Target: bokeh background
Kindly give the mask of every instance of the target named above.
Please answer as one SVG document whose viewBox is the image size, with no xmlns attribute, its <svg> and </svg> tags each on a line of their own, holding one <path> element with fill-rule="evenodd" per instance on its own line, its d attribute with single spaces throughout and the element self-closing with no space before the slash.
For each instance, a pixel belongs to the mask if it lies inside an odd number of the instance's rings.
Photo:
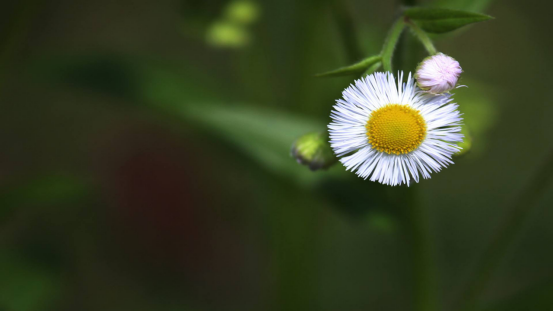
<svg viewBox="0 0 553 312">
<path fill-rule="evenodd" d="M 430 308 L 464 309 L 463 295 L 485 250 L 516 206 L 523 212 L 503 255 L 489 269 L 490 280 L 478 295 L 478 309 L 553 309 L 553 188 L 545 178 L 534 184 L 534 176 L 543 170 L 553 144 L 551 88 L 553 75 L 550 2 L 538 0 L 451 0 L 417 1 L 423 5 L 484 12 L 497 18 L 435 38 L 438 49 L 456 58 L 465 70 L 461 82 L 469 87 L 454 91 L 472 140 L 469 152 L 455 159 L 456 164 L 413 187 L 387 187 L 357 178 L 339 164 L 327 170 L 312 172 L 290 157 L 290 146 L 301 134 L 325 129 L 333 103 L 354 77 L 315 79 L 314 74 L 349 64 L 353 59 L 377 53 L 398 11 L 398 1 L 238 0 L 173 0 L 151 1 L 19 0 L 0 3 L 0 309 L 111 309 L 169 310 L 178 309 L 359 309 L 378 310 Z M 409 35 L 402 36 L 402 68 L 409 71 L 425 54 Z M 358 54 L 347 44 L 358 43 Z"/>
</svg>

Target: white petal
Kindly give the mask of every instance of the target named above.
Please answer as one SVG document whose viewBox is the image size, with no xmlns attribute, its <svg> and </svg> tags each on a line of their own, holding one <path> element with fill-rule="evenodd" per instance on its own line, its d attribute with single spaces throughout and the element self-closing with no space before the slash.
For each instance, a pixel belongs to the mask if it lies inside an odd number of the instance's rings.
<svg viewBox="0 0 553 312">
<path fill-rule="evenodd" d="M 414 78 L 409 73 L 406 83 L 402 83 L 403 73 L 399 74 L 397 81 L 392 73 L 383 73 L 379 72 L 357 80 L 343 91 L 342 98 L 337 100 L 330 116 L 332 120 L 328 126 L 331 146 L 347 170 L 355 172 L 359 177 L 390 185 L 410 184 L 412 178 L 417 183 L 421 177 L 427 180 L 432 172 L 437 172 L 452 163 L 452 155 L 461 149 L 454 143 L 462 141 L 464 135 L 460 134 L 462 119 L 456 104 L 452 103 L 451 94 L 433 95 L 422 91 L 415 84 Z M 398 155 L 387 154 L 373 149 L 368 140 L 366 126 L 372 112 L 388 104 L 404 104 L 418 110 L 425 121 L 427 126 L 427 133 L 425 138 L 418 148 L 408 154 Z"/>
</svg>

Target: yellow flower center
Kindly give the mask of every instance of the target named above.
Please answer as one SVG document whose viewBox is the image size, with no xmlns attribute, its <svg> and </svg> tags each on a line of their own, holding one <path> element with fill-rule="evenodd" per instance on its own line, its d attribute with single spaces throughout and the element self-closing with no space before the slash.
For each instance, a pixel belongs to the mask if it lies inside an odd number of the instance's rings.
<svg viewBox="0 0 553 312">
<path fill-rule="evenodd" d="M 426 124 L 419 111 L 412 108 L 406 105 L 396 104 L 389 104 L 372 112 L 366 125 L 368 139 L 373 148 L 381 152 L 392 154 L 406 154 L 416 149 L 422 142 L 426 135 Z"/>
</svg>

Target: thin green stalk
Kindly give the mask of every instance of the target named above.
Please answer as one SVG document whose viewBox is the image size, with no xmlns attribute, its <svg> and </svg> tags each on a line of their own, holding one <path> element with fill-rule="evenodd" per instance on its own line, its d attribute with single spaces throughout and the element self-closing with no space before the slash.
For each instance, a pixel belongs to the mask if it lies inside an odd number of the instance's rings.
<svg viewBox="0 0 553 312">
<path fill-rule="evenodd" d="M 405 188 L 400 193 L 399 202 L 404 221 L 405 241 L 410 251 L 412 261 L 414 304 L 415 309 L 420 310 L 434 310 L 438 309 L 438 304 L 436 296 L 435 280 L 436 280 L 434 269 L 432 254 L 432 245 L 429 238 L 428 230 L 427 217 L 425 207 L 421 204 L 420 193 L 418 185 L 412 185 L 411 187 Z M 405 37 L 397 48 L 398 62 L 401 68 L 409 71 L 416 66 L 416 59 L 407 57 L 413 55 L 417 47 L 413 45 L 408 41 L 409 37 Z M 405 21 L 403 16 L 394 25 L 386 44 L 393 44 L 393 47 L 385 46 L 382 55 L 384 60 L 392 61 L 393 48 L 398 40 L 405 26 Z M 414 0 L 402 0 L 401 4 L 405 6 L 411 6 L 416 4 Z M 390 52 L 389 57 L 385 57 L 384 51 Z M 391 65 L 387 69 L 385 64 L 385 70 L 392 70 Z"/>
<path fill-rule="evenodd" d="M 433 268 L 431 246 L 428 236 L 427 229 L 428 229 L 426 212 L 420 201 L 418 184 L 392 191 L 390 200 L 393 201 L 397 199 L 396 204 L 398 205 L 402 215 L 404 234 L 404 243 L 409 252 L 412 265 L 412 283 L 414 298 L 414 308 L 418 310 L 432 310 L 436 309 L 437 305 L 435 290 L 435 277 Z M 396 65 L 402 69 L 408 70 L 412 67 L 414 68 L 416 64 L 409 64 L 412 59 L 407 57 L 414 52 L 417 47 L 410 44 L 405 40 L 410 38 L 405 36 L 403 41 L 397 44 L 397 50 Z M 405 26 L 404 18 L 400 18 L 393 28 L 388 39 L 386 44 L 391 44 L 396 45 Z M 383 57 L 391 62 L 393 50 L 393 47 L 388 57 Z M 389 53 L 390 49 L 388 46 L 388 50 L 382 50 Z M 384 70 L 391 70 L 391 65 L 386 69 Z"/>
<path fill-rule="evenodd" d="M 413 204 L 410 208 L 409 215 L 411 218 L 412 227 L 411 231 L 413 236 L 414 259 L 415 283 L 415 307 L 419 310 L 435 310 L 437 306 L 435 288 L 435 278 L 431 247 L 427 231 L 428 227 L 426 209 L 420 203 L 420 198 L 418 198 L 418 192 L 414 192 L 412 200 Z"/>
<path fill-rule="evenodd" d="M 509 214 L 495 233 L 491 242 L 481 257 L 474 271 L 473 278 L 469 282 L 466 289 L 461 298 L 461 306 L 471 309 L 476 306 L 481 295 L 488 285 L 496 268 L 508 251 L 520 232 L 526 220 L 553 179 L 553 150 L 534 177 L 521 193 L 520 197 L 516 200 Z"/>
<path fill-rule="evenodd" d="M 412 283 L 414 298 L 414 309 L 419 310 L 437 310 L 437 305 L 435 287 L 435 276 L 432 261 L 432 253 L 427 231 L 428 227 L 426 211 L 421 204 L 419 196 L 419 189 L 417 185 L 413 185 L 392 192 L 390 195 L 398 198 L 398 204 L 401 212 L 404 236 L 404 243 L 410 255 L 410 259 L 412 266 Z"/>
<path fill-rule="evenodd" d="M 413 31 L 415 35 L 423 45 L 427 52 L 431 55 L 433 55 L 437 53 L 437 51 L 432 41 L 428 36 L 426 32 L 424 31 L 414 23 L 412 21 L 408 21 L 407 24 Z"/>
<path fill-rule="evenodd" d="M 382 61 L 381 63 L 380 61 L 372 65 L 364 72 L 362 76 L 366 76 L 371 74 L 378 70 L 382 65 Z"/>
<path fill-rule="evenodd" d="M 403 30 L 405 26 L 404 18 L 402 17 L 395 22 L 390 31 L 383 46 L 382 52 L 381 52 L 383 67 L 385 71 L 391 72 L 393 68 L 392 67 L 392 59 L 394 52 L 395 48 Z"/>
</svg>

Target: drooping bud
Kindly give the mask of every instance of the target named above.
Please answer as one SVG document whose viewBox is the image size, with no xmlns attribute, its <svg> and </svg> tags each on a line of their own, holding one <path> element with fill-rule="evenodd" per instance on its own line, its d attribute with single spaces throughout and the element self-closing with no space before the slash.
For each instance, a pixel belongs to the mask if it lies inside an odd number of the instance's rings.
<svg viewBox="0 0 553 312">
<path fill-rule="evenodd" d="M 326 133 L 315 132 L 306 134 L 297 139 L 292 146 L 291 150 L 291 154 L 300 164 L 308 166 L 310 170 L 315 171 L 321 169 L 326 169 L 336 163 L 337 159 L 332 150 L 328 141 L 328 138 Z"/>
<path fill-rule="evenodd" d="M 417 84 L 421 89 L 433 94 L 441 94 L 449 91 L 456 87 L 459 77 L 462 72 L 460 65 L 455 59 L 442 53 L 438 53 L 438 54 L 428 57 L 420 63 L 417 69 L 415 77 L 417 81 Z"/>
</svg>

